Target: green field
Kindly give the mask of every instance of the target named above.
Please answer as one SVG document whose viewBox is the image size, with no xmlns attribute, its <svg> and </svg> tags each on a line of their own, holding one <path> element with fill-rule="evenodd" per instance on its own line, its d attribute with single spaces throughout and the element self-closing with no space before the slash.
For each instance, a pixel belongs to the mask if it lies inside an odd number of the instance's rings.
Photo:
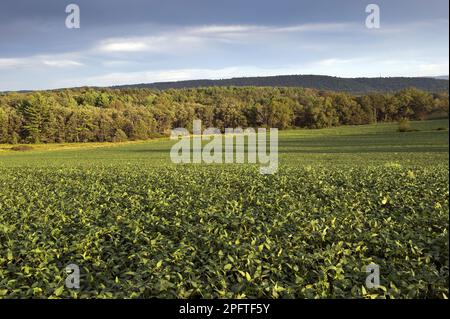
<svg viewBox="0 0 450 319">
<path fill-rule="evenodd" d="M 274 175 L 260 175 L 257 165 L 226 164 L 222 165 L 174 164 L 170 162 L 169 151 L 174 142 L 167 139 L 119 144 L 47 145 L 35 146 L 35 150 L 23 152 L 11 151 L 9 145 L 0 145 L 0 298 L 47 297 L 183 298 L 447 298 L 449 282 L 449 201 L 449 147 L 448 120 L 412 122 L 413 132 L 399 133 L 396 124 L 353 126 L 316 130 L 292 130 L 280 132 L 279 151 L 279 171 Z M 81 271 L 81 288 L 75 291 L 64 287 L 66 264 L 79 264 Z M 372 262 L 380 265 L 381 287 L 374 289 L 365 288 L 365 266 Z"/>
</svg>

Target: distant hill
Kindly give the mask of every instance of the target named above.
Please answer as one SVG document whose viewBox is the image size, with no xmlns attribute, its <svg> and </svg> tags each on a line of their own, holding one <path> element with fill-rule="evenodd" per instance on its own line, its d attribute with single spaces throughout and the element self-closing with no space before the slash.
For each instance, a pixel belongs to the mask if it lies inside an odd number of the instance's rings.
<svg viewBox="0 0 450 319">
<path fill-rule="evenodd" d="M 412 87 L 431 92 L 449 91 L 449 83 L 448 79 L 441 79 L 422 77 L 411 78 L 405 77 L 375 78 L 345 78 L 316 75 L 284 75 L 282 76 L 252 77 L 237 78 L 214 80 L 193 80 L 173 82 L 162 82 L 146 84 L 139 84 L 115 86 L 112 88 L 151 88 L 163 90 L 168 89 L 193 88 L 203 87 L 226 86 L 246 86 L 269 87 L 301 87 L 322 90 L 342 91 L 352 93 L 387 92 L 400 90 L 405 88 Z"/>
<path fill-rule="evenodd" d="M 441 76 L 436 76 L 430 78 L 445 80 L 449 80 L 449 75 L 443 75 Z"/>
</svg>

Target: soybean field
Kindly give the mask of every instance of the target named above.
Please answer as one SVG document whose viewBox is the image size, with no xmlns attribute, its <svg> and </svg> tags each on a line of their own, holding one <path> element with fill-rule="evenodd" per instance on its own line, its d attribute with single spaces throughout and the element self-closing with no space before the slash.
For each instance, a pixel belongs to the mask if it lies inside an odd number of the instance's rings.
<svg viewBox="0 0 450 319">
<path fill-rule="evenodd" d="M 279 168 L 275 175 L 261 175 L 257 164 L 173 164 L 170 160 L 170 148 L 175 142 L 165 138 L 141 142 L 83 144 L 37 145 L 30 150 L 12 151 L 10 145 L 0 145 L 0 298 L 370 298 L 449 298 L 449 147 L 448 120 L 411 122 L 412 131 L 399 133 L 396 123 L 309 130 L 304 129 L 281 131 L 279 135 Z M 67 289 L 65 267 L 71 263 L 80 267 L 80 289 Z M 372 262 L 380 268 L 380 286 L 370 289 L 365 286 L 366 268 Z"/>
</svg>

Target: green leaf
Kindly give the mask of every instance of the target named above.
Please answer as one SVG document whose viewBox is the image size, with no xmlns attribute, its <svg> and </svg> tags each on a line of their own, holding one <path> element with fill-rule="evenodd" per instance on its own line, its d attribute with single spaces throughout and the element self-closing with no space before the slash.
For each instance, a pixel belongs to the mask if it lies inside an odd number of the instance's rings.
<svg viewBox="0 0 450 319">
<path fill-rule="evenodd" d="M 56 296 L 60 296 L 62 294 L 64 290 L 64 286 L 62 286 L 58 288 L 54 291 L 54 293 Z"/>
</svg>

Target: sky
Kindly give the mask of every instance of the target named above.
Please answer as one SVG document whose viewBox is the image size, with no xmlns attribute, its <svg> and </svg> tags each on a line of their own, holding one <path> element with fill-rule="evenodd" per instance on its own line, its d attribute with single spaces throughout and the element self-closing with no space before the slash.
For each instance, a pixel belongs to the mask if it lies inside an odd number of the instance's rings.
<svg viewBox="0 0 450 319">
<path fill-rule="evenodd" d="M 85 86 L 102 86 L 196 79 L 215 79 L 236 77 L 299 74 L 315 74 L 348 77 L 436 76 L 449 74 L 449 0 L 443 0 L 257 0 L 68 0 L 1 0 L 0 5 L 0 91 L 46 89 Z M 66 28 L 66 5 L 77 4 L 80 10 L 80 28 Z M 380 28 L 366 28 L 367 5 L 373 3 L 380 7 Z"/>
</svg>

